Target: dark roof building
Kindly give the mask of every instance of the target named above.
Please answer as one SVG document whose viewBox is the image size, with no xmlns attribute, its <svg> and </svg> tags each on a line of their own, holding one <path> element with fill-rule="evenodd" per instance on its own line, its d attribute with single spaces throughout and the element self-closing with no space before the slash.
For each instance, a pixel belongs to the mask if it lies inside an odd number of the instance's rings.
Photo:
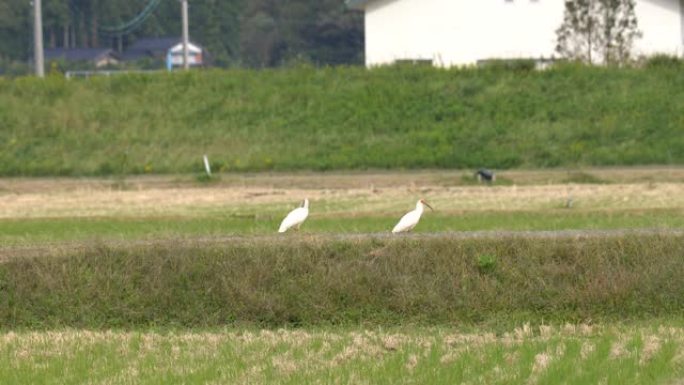
<svg viewBox="0 0 684 385">
<path fill-rule="evenodd" d="M 175 37 L 158 37 L 156 38 L 143 38 L 139 39 L 125 50 L 122 56 L 123 60 L 136 60 L 148 58 L 165 59 L 172 48 L 182 43 L 182 39 Z M 196 43 L 190 42 L 191 46 L 199 47 Z"/>
<path fill-rule="evenodd" d="M 119 61 L 119 57 L 114 50 L 107 48 L 53 48 L 44 50 L 44 56 L 46 61 L 55 60 L 63 60 L 71 62 L 90 62 L 96 67 L 100 67 L 112 64 L 117 64 Z"/>
</svg>

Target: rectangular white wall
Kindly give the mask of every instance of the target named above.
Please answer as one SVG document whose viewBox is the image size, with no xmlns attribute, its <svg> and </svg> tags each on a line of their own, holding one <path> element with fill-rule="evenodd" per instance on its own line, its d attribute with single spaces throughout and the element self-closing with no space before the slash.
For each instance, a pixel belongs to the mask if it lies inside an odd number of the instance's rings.
<svg viewBox="0 0 684 385">
<path fill-rule="evenodd" d="M 684 22 L 684 10 L 682 10 L 682 2 L 678 0 L 638 0 L 636 7 L 636 12 L 639 28 L 643 34 L 642 38 L 635 41 L 635 54 L 650 55 L 656 53 L 664 53 L 668 54 L 681 55 L 684 48 L 683 34 Z"/>
<path fill-rule="evenodd" d="M 368 3 L 365 15 L 366 41 L 366 62 L 369 66 L 387 64 L 400 60 L 412 60 L 421 59 L 432 60 L 435 65 L 444 66 L 474 64 L 479 60 L 509 58 L 549 58 L 555 55 L 555 32 L 562 23 L 564 4 L 563 0 L 379 0 Z M 637 17 L 644 37 L 635 43 L 635 51 L 640 54 L 666 53 L 681 54 L 684 43 L 684 18 L 681 4 L 684 0 L 637 0 Z"/>
</svg>

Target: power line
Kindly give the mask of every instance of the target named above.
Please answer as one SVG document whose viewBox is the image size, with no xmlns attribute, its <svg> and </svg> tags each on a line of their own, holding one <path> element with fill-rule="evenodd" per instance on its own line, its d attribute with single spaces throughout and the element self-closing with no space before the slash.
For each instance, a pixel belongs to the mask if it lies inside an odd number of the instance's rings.
<svg viewBox="0 0 684 385">
<path fill-rule="evenodd" d="M 143 9 L 137 14 L 130 19 L 117 25 L 113 25 L 109 26 L 105 25 L 98 26 L 98 32 L 103 35 L 110 36 L 120 36 L 129 34 L 141 27 L 144 22 L 153 14 L 161 3 L 161 0 L 149 0 Z M 76 5 L 69 0 L 68 7 L 73 15 L 78 15 L 86 13 Z"/>
<path fill-rule="evenodd" d="M 117 35 L 129 34 L 141 26 L 152 14 L 160 4 L 162 0 L 150 0 L 143 10 L 138 14 L 128 21 L 115 26 L 105 26 L 99 27 L 100 31 L 106 34 Z"/>
</svg>

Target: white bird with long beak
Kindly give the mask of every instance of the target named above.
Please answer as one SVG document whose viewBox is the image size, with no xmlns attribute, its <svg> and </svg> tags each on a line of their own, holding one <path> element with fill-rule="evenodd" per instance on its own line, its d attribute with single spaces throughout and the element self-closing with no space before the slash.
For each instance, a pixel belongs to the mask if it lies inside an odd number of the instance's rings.
<svg viewBox="0 0 684 385">
<path fill-rule="evenodd" d="M 297 231 L 308 216 L 309 212 L 309 200 L 305 198 L 301 206 L 293 210 L 286 216 L 282 222 L 278 231 L 280 233 L 284 233 L 289 229 L 294 227 Z"/>
<path fill-rule="evenodd" d="M 424 210 L 424 206 L 428 207 L 434 211 L 432 207 L 423 199 L 420 199 L 416 204 L 416 208 L 403 216 L 395 227 L 393 228 L 392 233 L 398 233 L 411 231 L 418 223 Z"/>
</svg>

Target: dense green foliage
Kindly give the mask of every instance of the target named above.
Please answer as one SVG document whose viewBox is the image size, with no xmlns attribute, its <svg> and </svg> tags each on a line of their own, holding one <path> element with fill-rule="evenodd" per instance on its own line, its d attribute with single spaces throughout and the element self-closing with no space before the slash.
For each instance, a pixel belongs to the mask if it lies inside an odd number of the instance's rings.
<svg viewBox="0 0 684 385">
<path fill-rule="evenodd" d="M 215 171 L 390 168 L 539 167 L 594 165 L 684 164 L 684 71 L 678 64 L 640 69 L 618 69 L 563 66 L 547 71 L 508 70 L 499 68 L 442 70 L 429 68 L 401 67 L 368 70 L 354 67 L 208 71 L 183 74 L 136 75 L 70 81 L 56 75 L 44 80 L 29 78 L 0 81 L 0 175 L 105 175 L 131 173 L 169 173 L 201 171 L 201 154 L 208 154 Z"/>
<path fill-rule="evenodd" d="M 225 66 L 278 66 L 294 60 L 325 64 L 360 63 L 363 56 L 363 19 L 360 13 L 346 10 L 343 0 L 292 0 L 284 1 L 262 0 L 239 0 L 197 1 L 189 0 L 190 38 L 207 49 L 214 65 Z M 143 11 L 150 0 L 43 0 L 43 19 L 46 48 L 64 47 L 71 48 L 102 47 L 124 49 L 141 37 L 181 36 L 180 3 L 175 0 L 160 0 L 149 17 L 135 29 L 124 27 Z M 22 0 L 3 0 L 0 4 L 0 74 L 17 72 L 15 61 L 25 62 L 31 55 L 32 17 L 30 4 Z"/>
<path fill-rule="evenodd" d="M 395 325 L 415 322 L 428 325 L 457 322 L 498 323 L 615 319 L 680 315 L 684 305 L 684 243 L 681 235 L 659 235 L 591 236 L 583 238 L 507 237 L 496 239 L 462 239 L 445 236 L 400 237 L 316 237 L 240 240 L 224 243 L 169 242 L 135 246 L 95 246 L 44 257 L 11 257 L 0 263 L 0 325 L 5 328 L 28 327 L 59 327 L 100 328 L 154 326 L 210 326 L 232 324 L 251 324 L 260 326 L 343 324 Z"/>
</svg>

